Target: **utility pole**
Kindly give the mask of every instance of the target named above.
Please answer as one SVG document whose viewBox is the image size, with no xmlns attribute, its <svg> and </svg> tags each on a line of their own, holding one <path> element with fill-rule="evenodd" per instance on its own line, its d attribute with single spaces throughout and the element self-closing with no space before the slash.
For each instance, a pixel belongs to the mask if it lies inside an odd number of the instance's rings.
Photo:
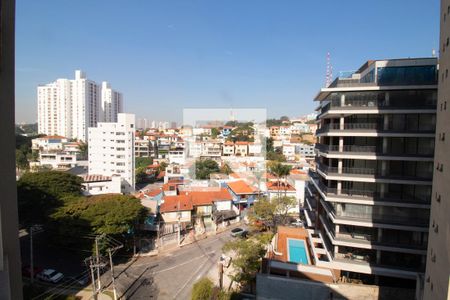
<svg viewBox="0 0 450 300">
<path fill-rule="evenodd" d="M 178 240 L 178 247 L 180 247 L 181 233 L 180 218 L 181 218 L 180 211 L 180 200 L 178 200 L 177 211 L 178 227 L 177 242 Z"/>
<path fill-rule="evenodd" d="M 110 248 L 108 249 L 110 264 L 111 271 L 112 283 L 114 298 L 114 300 L 117 300 L 117 293 L 115 283 L 114 267 L 112 257 L 112 250 L 116 250 L 122 248 L 123 246 L 123 244 L 112 249 Z"/>
<path fill-rule="evenodd" d="M 99 252 L 98 241 L 101 236 L 97 236 L 95 239 L 96 255 L 96 262 L 98 285 L 98 290 L 100 293 L 101 289 L 101 282 L 100 269 L 99 265 L 100 261 Z"/>
<path fill-rule="evenodd" d="M 96 300 L 97 300 L 97 289 L 95 283 L 95 274 L 94 269 L 93 258 L 91 257 L 89 257 L 89 265 L 91 273 L 91 279 L 93 291 L 93 299 Z"/>
</svg>

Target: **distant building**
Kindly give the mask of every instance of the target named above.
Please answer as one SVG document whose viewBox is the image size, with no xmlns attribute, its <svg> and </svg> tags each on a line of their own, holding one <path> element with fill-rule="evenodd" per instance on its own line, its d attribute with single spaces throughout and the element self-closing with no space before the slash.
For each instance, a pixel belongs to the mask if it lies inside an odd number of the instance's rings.
<svg viewBox="0 0 450 300">
<path fill-rule="evenodd" d="M 118 122 L 114 123 L 99 123 L 97 128 L 89 128 L 89 138 L 88 143 L 89 147 L 88 151 L 89 155 L 89 175 L 97 175 L 110 176 L 118 174 L 122 179 L 122 192 L 132 192 L 135 187 L 135 131 L 135 115 L 120 113 L 118 116 Z"/>
<path fill-rule="evenodd" d="M 84 72 L 77 70 L 75 73 L 75 79 L 71 80 L 67 79 L 58 79 L 54 82 L 44 85 L 38 86 L 37 90 L 38 126 L 38 133 L 50 135 L 58 135 L 66 137 L 70 139 L 75 138 L 86 142 L 87 136 L 88 128 L 97 126 L 97 122 L 111 122 L 117 120 L 117 113 L 122 112 L 122 94 L 111 89 L 108 83 L 104 81 L 101 86 L 92 80 L 87 79 Z"/>
</svg>

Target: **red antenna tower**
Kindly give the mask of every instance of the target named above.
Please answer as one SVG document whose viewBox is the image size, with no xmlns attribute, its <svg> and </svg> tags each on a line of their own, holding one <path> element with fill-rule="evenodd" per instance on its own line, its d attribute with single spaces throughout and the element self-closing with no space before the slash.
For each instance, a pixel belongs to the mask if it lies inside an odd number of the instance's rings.
<svg viewBox="0 0 450 300">
<path fill-rule="evenodd" d="M 328 87 L 332 82 L 333 76 L 333 72 L 331 63 L 330 52 L 327 52 L 327 58 L 326 56 L 327 61 L 326 72 L 326 78 L 325 87 Z"/>
</svg>

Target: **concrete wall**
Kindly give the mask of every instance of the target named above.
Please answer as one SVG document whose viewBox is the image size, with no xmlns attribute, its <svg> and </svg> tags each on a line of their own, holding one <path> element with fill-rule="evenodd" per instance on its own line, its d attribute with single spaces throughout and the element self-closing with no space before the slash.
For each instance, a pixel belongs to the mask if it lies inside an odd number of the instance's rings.
<svg viewBox="0 0 450 300">
<path fill-rule="evenodd" d="M 353 299 L 376 300 L 388 300 L 392 299 L 399 300 L 409 300 L 414 299 L 414 290 L 363 285 L 339 284 L 325 284 L 304 280 L 290 279 L 274 276 L 269 276 L 262 274 L 257 274 L 256 287 L 256 298 L 260 300 L 272 299 L 283 300 L 289 300 L 293 299 L 300 300 L 328 300 Z M 330 296 L 331 292 L 333 294 L 332 299 Z"/>
<path fill-rule="evenodd" d="M 15 16 L 15 0 L 0 0 L 0 7 L 0 80 L 0 140 L 2 140 L 2 147 L 0 147 L 0 188 L 1 192 L 0 203 L 0 262 L 0 299 L 22 299 L 22 287 L 20 253 L 18 234 L 18 223 L 17 200 L 15 172 L 15 130 L 14 126 L 15 120 L 14 94 L 15 88 L 15 38 L 14 34 Z"/>
<path fill-rule="evenodd" d="M 424 299 L 450 299 L 450 213 L 450 187 L 449 183 L 450 173 L 450 77 L 447 75 L 450 68 L 450 46 L 447 41 L 450 37 L 450 0 L 442 0 L 440 12 L 440 47 L 439 74 L 436 133 L 435 150 L 435 165 L 433 177 L 433 189 L 431 203 L 430 223 L 428 243 L 427 260 L 424 289 Z M 439 167 L 442 166 L 442 171 Z"/>
</svg>

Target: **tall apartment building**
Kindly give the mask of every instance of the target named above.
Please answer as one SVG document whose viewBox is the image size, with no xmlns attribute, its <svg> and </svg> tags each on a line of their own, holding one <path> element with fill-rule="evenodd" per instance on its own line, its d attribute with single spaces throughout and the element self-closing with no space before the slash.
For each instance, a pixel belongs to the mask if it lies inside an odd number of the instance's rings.
<svg viewBox="0 0 450 300">
<path fill-rule="evenodd" d="M 450 47 L 449 43 L 450 35 L 450 0 L 442 0 L 440 12 L 440 42 L 441 48 L 439 61 L 438 94 L 436 134 L 435 153 L 435 164 L 433 180 L 433 189 L 432 196 L 428 248 L 427 265 L 425 277 L 424 292 L 424 299 L 450 299 L 450 180 L 450 108 L 450 85 L 448 73 L 450 68 Z"/>
<path fill-rule="evenodd" d="M 102 86 L 91 80 L 87 79 L 84 72 L 77 70 L 75 73 L 75 79 L 71 80 L 67 79 L 58 79 L 54 82 L 37 87 L 38 106 L 38 132 L 42 134 L 53 135 L 60 135 L 69 138 L 75 138 L 86 141 L 88 128 L 96 126 L 98 122 L 102 121 L 107 122 L 113 122 L 117 120 L 117 113 L 123 112 L 122 94 L 111 89 L 108 83 L 103 82 Z"/>
<path fill-rule="evenodd" d="M 102 114 L 101 121 L 104 122 L 117 122 L 117 114 L 123 112 L 123 97 L 121 93 L 113 90 L 108 82 L 102 82 L 102 87 L 101 91 L 102 95 L 102 111 L 101 109 Z"/>
<path fill-rule="evenodd" d="M 88 139 L 88 152 L 89 156 L 88 171 L 90 175 L 97 175 L 110 176 L 118 174 L 122 177 L 122 192 L 134 192 L 135 184 L 135 114 L 130 114 L 118 113 L 118 122 L 100 122 L 97 127 L 89 128 Z"/>
<path fill-rule="evenodd" d="M 432 186 L 437 94 L 437 58 L 417 58 L 367 61 L 361 68 L 346 78 L 338 78 L 326 88 L 322 88 L 314 100 L 320 103 L 319 108 L 316 153 L 316 172 L 311 172 L 311 182 L 308 186 L 307 207 L 316 211 L 308 217 L 313 219 L 324 240 L 327 250 L 332 258 L 331 267 L 342 271 L 341 275 L 380 285 L 398 283 L 415 289 L 417 276 L 425 272 Z"/>
</svg>

